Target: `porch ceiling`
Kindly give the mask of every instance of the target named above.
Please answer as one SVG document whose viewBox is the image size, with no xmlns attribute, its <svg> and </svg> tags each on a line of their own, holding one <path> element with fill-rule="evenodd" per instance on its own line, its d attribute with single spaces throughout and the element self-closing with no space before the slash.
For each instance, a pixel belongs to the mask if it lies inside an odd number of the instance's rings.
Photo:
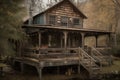
<svg viewBox="0 0 120 80">
<path fill-rule="evenodd" d="M 100 30 L 94 29 L 80 28 L 72 28 L 57 26 L 59 27 L 53 27 L 50 25 L 23 25 L 22 28 L 35 30 L 35 31 L 44 30 L 54 30 L 59 31 L 57 30 L 62 31 L 67 31 L 80 33 L 78 32 L 83 32 L 87 35 L 85 36 L 99 35 L 109 34 L 114 33 L 112 31 Z M 31 33 L 31 32 L 30 31 L 30 33 Z M 34 32 L 34 31 L 33 31 L 33 32 Z"/>
</svg>

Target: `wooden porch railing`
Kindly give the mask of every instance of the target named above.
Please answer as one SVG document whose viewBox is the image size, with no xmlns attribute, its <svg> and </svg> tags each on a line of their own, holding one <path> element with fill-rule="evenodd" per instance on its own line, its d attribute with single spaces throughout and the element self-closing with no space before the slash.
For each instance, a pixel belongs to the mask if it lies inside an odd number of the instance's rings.
<svg viewBox="0 0 120 80">
<path fill-rule="evenodd" d="M 40 48 L 40 49 L 26 49 L 23 55 L 24 56 L 29 57 L 33 57 L 38 58 L 40 56 L 47 56 L 45 57 L 50 56 L 57 56 L 55 57 L 59 56 L 60 58 L 60 55 L 65 55 L 63 56 L 67 55 L 65 56 L 69 55 L 70 56 L 76 55 L 81 58 L 79 59 L 82 60 L 87 57 L 87 58 L 91 58 L 94 62 L 95 60 L 95 59 L 91 57 L 91 56 L 87 54 L 88 53 L 83 50 L 84 49 L 78 48 L 66 48 L 68 49 L 60 48 L 50 48 L 44 49 Z M 40 54 L 39 55 L 39 50 L 40 50 Z M 78 56 L 78 54 L 79 54 L 79 55 Z"/>
<path fill-rule="evenodd" d="M 99 52 L 96 48 L 92 47 L 91 50 L 92 55 L 91 55 L 94 59 L 98 60 L 96 61 L 99 62 L 102 68 L 103 63 L 108 64 L 109 64 L 109 62 L 111 61 L 110 58 L 111 60 L 110 56 L 106 55 L 105 55 Z"/>
<path fill-rule="evenodd" d="M 67 57 L 71 57 L 69 56 L 73 57 L 77 56 L 77 54 L 76 50 L 78 50 L 78 48 L 70 48 L 66 49 L 62 48 L 49 48 L 45 49 L 39 48 L 41 49 L 26 49 L 23 55 L 25 57 L 37 58 L 35 59 L 40 58 L 40 59 L 47 58 L 58 58 Z M 40 54 L 39 52 L 40 50 Z"/>
<path fill-rule="evenodd" d="M 86 52 L 81 48 L 80 47 L 78 48 L 65 48 L 67 49 L 61 48 L 53 48 L 41 49 L 43 48 L 37 49 L 29 49 L 25 50 L 28 52 L 25 52 L 23 56 L 26 57 L 38 59 L 39 61 L 48 59 L 49 61 L 49 59 L 53 60 L 56 59 L 54 60 L 60 59 L 60 60 L 64 59 L 68 60 L 68 61 L 73 59 L 74 57 L 76 61 L 77 59 L 79 63 L 78 64 L 83 66 L 86 70 L 88 70 L 89 73 L 92 74 L 96 72 L 95 70 L 99 70 L 99 66 L 95 64 L 97 63 L 94 63 L 97 61 Z"/>
</svg>

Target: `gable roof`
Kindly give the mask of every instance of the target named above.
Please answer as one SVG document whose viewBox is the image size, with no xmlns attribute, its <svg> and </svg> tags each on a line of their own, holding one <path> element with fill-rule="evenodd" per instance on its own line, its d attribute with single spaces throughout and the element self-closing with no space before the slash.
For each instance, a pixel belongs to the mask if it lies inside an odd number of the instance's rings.
<svg viewBox="0 0 120 80">
<path fill-rule="evenodd" d="M 52 9 L 53 9 L 53 8 L 58 6 L 66 1 L 68 2 L 73 6 L 74 10 L 78 12 L 83 18 L 87 18 L 77 7 L 72 1 L 68 0 L 63 0 L 59 2 L 52 6 L 40 13 L 34 16 L 35 17 L 39 16 L 39 15 L 43 14 Z"/>
</svg>

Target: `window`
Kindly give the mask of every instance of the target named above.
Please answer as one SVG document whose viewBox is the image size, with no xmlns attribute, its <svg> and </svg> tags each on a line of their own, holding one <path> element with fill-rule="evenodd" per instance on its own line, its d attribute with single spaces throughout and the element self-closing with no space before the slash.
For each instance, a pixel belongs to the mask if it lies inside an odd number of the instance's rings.
<svg viewBox="0 0 120 80">
<path fill-rule="evenodd" d="M 68 17 L 64 16 L 62 16 L 61 19 L 61 26 L 67 26 L 68 24 Z"/>
<path fill-rule="evenodd" d="M 78 18 L 74 18 L 73 21 L 73 25 L 80 25 L 80 19 Z"/>
<path fill-rule="evenodd" d="M 56 16 L 54 15 L 50 15 L 49 18 L 49 24 L 55 25 L 56 23 Z"/>
</svg>

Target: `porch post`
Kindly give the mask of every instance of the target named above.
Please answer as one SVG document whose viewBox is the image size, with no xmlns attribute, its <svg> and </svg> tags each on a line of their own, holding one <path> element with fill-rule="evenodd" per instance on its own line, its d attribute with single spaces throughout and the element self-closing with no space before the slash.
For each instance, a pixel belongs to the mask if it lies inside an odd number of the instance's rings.
<svg viewBox="0 0 120 80">
<path fill-rule="evenodd" d="M 116 48 L 117 44 L 117 37 L 116 33 L 112 34 L 114 35 L 114 45 Z"/>
<path fill-rule="evenodd" d="M 47 37 L 49 37 L 48 41 L 49 40 L 48 42 L 48 46 L 51 46 L 51 38 L 52 38 L 51 34 Z"/>
<path fill-rule="evenodd" d="M 17 41 L 17 45 L 18 51 L 17 50 L 18 56 L 18 57 L 22 57 L 21 50 L 22 46 L 20 41 Z"/>
<path fill-rule="evenodd" d="M 84 46 L 85 40 L 84 42 L 85 38 L 85 33 L 81 33 L 82 39 L 82 47 L 84 50 Z"/>
<path fill-rule="evenodd" d="M 63 37 L 61 35 L 61 48 L 63 48 Z"/>
<path fill-rule="evenodd" d="M 41 42 L 41 32 L 39 30 L 38 35 L 38 42 L 39 46 L 38 44 L 39 48 L 39 55 L 40 53 Z"/>
<path fill-rule="evenodd" d="M 113 46 L 111 39 L 112 41 L 112 37 L 111 34 L 107 34 L 108 38 L 107 36 L 107 47 L 112 47 L 112 44 Z"/>
<path fill-rule="evenodd" d="M 39 78 L 39 80 L 42 80 L 42 68 L 40 67 L 36 67 L 38 72 Z"/>
<path fill-rule="evenodd" d="M 68 40 L 68 45 L 70 49 L 71 46 L 71 40 L 69 35 Z"/>
<path fill-rule="evenodd" d="M 111 34 L 111 47 L 116 47 L 117 46 L 116 33 L 112 33 L 114 34 Z"/>
<path fill-rule="evenodd" d="M 80 74 L 80 63 L 78 66 L 78 74 Z"/>
<path fill-rule="evenodd" d="M 21 68 L 21 72 L 23 75 L 24 71 L 24 63 L 21 62 L 20 64 Z"/>
<path fill-rule="evenodd" d="M 95 46 L 97 49 L 98 45 L 98 35 L 95 35 L 96 43 L 95 45 L 97 46 Z"/>
<path fill-rule="evenodd" d="M 112 35 L 108 34 L 108 38 L 109 42 L 108 43 L 108 47 L 109 47 L 113 46 L 111 44 L 111 36 Z"/>
<path fill-rule="evenodd" d="M 68 32 L 64 31 L 63 34 L 64 32 L 64 47 L 66 50 L 67 46 L 67 39 L 68 35 L 67 37 Z"/>
<path fill-rule="evenodd" d="M 60 67 L 58 65 L 57 70 L 57 74 L 61 73 L 60 72 Z"/>
</svg>

